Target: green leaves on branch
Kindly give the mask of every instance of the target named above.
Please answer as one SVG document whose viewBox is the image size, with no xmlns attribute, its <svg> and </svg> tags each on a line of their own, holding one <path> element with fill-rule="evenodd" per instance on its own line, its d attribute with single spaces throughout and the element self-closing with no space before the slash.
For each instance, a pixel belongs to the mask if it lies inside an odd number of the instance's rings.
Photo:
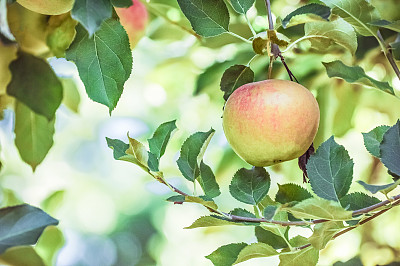
<svg viewBox="0 0 400 266">
<path fill-rule="evenodd" d="M 343 208 L 347 210 L 351 210 L 352 211 L 362 209 L 371 206 L 380 202 L 380 200 L 374 197 L 365 194 L 360 192 L 355 192 L 346 195 L 340 199 L 340 202 Z"/>
<path fill-rule="evenodd" d="M 53 119 L 56 111 L 61 103 L 63 95 L 63 88 L 60 81 L 48 63 L 42 59 L 20 51 L 16 60 L 11 63 L 9 67 L 12 74 L 12 79 L 7 88 L 7 94 L 14 97 L 18 100 L 26 105 L 37 114 L 46 117 L 49 121 Z"/>
<path fill-rule="evenodd" d="M 361 185 L 367 190 L 373 194 L 380 192 L 386 195 L 397 187 L 400 183 L 400 179 L 395 182 L 389 184 L 381 185 L 371 185 L 364 182 L 360 180 L 356 182 L 358 182 Z"/>
<path fill-rule="evenodd" d="M 342 61 L 336 60 L 337 61 L 323 63 L 326 69 L 327 73 L 329 77 L 337 77 L 345 80 L 350 83 L 355 83 L 367 86 L 376 88 L 380 90 L 388 93 L 394 95 L 393 89 L 388 82 L 382 82 L 374 79 L 366 75 L 364 71 L 361 67 L 357 66 L 347 66 Z"/>
<path fill-rule="evenodd" d="M 250 68 L 250 67 L 243 65 L 235 65 L 225 70 L 225 71 L 221 79 L 220 85 L 221 89 L 224 93 L 224 98 L 226 101 L 229 97 L 236 89 L 245 84 L 250 83 L 254 81 L 254 73 Z"/>
<path fill-rule="evenodd" d="M 111 4 L 109 0 L 75 0 L 74 6 L 71 11 L 71 16 L 76 20 L 80 22 L 82 26 L 86 29 L 90 37 L 99 29 L 102 23 L 106 20 L 111 17 L 112 13 L 112 8 Z"/>
<path fill-rule="evenodd" d="M 85 29 L 79 24 L 76 28 L 77 33 L 74 41 L 66 53 L 66 59 L 74 61 L 77 66 L 81 79 L 85 86 L 88 96 L 94 101 L 108 106 L 110 113 L 115 108 L 122 93 L 125 81 L 129 78 L 132 68 L 132 57 L 128 37 L 125 31 L 118 21 L 112 20 L 108 20 L 103 22 L 101 27 L 91 38 Z"/>
<path fill-rule="evenodd" d="M 209 37 L 216 36 L 229 31 L 228 29 L 229 25 L 229 13 L 227 8 L 223 0 L 178 0 L 178 3 L 182 11 L 187 18 L 190 22 L 192 26 L 194 31 L 200 35 L 205 37 Z"/>
<path fill-rule="evenodd" d="M 383 136 L 387 131 L 390 127 L 388 126 L 379 126 L 367 133 L 362 133 L 364 140 L 364 144 L 369 153 L 374 156 L 378 158 L 380 158 L 380 145 L 383 139 Z"/>
<path fill-rule="evenodd" d="M 379 19 L 379 15 L 377 11 L 368 1 L 364 0 L 320 0 L 332 9 L 332 13 L 338 15 L 353 26 L 356 31 L 360 34 L 364 36 L 375 36 L 377 31 L 376 27 L 369 24 L 371 22 L 375 21 Z"/>
<path fill-rule="evenodd" d="M 316 21 L 328 21 L 329 17 L 331 13 L 331 9 L 329 7 L 322 5 L 314 3 L 312 3 L 303 6 L 295 10 L 289 14 L 282 20 L 282 24 L 283 28 L 287 28 L 293 26 L 309 22 Z"/>
<path fill-rule="evenodd" d="M 260 167 L 253 167 L 252 169 L 248 169 L 242 168 L 236 172 L 233 178 L 229 187 L 230 192 L 233 197 L 241 202 L 249 204 L 254 205 L 258 204 L 268 193 L 270 186 L 271 181 L 270 177 L 268 173 L 264 168 Z"/>
<path fill-rule="evenodd" d="M 192 182 L 194 182 L 200 173 L 200 167 L 199 165 L 202 160 L 205 151 L 215 131 L 214 129 L 211 129 L 207 132 L 198 132 L 192 135 L 187 139 L 185 141 L 182 146 L 180 156 L 177 161 L 178 167 L 181 172 L 186 179 Z"/>
<path fill-rule="evenodd" d="M 0 232 L 0 254 L 10 247 L 24 245 L 31 245 L 35 244 L 45 228 L 50 225 L 57 225 L 58 221 L 39 209 L 35 207 L 25 204 L 19 205 L 0 209 L 0 228 L 2 229 Z"/>
<path fill-rule="evenodd" d="M 339 145 L 335 142 L 332 136 L 319 147 L 315 154 L 312 154 L 307 164 L 307 170 L 312 190 L 320 197 L 329 200 L 337 201 L 347 193 L 351 184 L 353 176 L 353 160 L 349 157 L 348 153 L 343 146 Z"/>
</svg>

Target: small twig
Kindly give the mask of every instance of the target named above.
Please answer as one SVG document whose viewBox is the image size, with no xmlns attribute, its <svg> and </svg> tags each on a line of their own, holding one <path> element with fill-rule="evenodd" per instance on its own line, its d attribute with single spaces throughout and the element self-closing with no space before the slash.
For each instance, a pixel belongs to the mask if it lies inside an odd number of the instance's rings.
<svg viewBox="0 0 400 266">
<path fill-rule="evenodd" d="M 381 46 L 386 57 L 393 69 L 399 80 L 400 80 L 400 71 L 394 60 L 393 55 L 391 49 L 387 49 L 389 48 L 382 36 L 379 30 L 378 29 L 377 34 L 378 41 Z"/>
<path fill-rule="evenodd" d="M 299 82 L 294 75 L 290 70 L 285 61 L 283 56 L 281 54 L 277 55 L 280 57 L 282 63 L 285 67 L 289 75 L 291 81 L 293 81 L 293 78 L 298 84 Z"/>
</svg>

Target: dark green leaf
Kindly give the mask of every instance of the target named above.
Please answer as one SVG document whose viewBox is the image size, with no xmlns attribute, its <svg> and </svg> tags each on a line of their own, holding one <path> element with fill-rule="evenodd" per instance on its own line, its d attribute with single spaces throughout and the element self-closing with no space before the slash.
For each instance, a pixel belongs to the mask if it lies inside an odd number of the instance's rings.
<svg viewBox="0 0 400 266">
<path fill-rule="evenodd" d="M 194 182 L 197 177 L 198 177 L 200 173 L 199 164 L 210 141 L 215 131 L 214 129 L 211 129 L 207 132 L 198 132 L 192 135 L 187 139 L 186 139 L 181 148 L 180 158 L 177 161 L 178 167 L 181 172 L 186 179 L 190 181 Z"/>
<path fill-rule="evenodd" d="M 205 37 L 210 37 L 214 36 L 219 35 L 228 31 L 229 21 L 229 13 L 227 8 L 223 0 L 209 0 L 205 1 L 201 0 L 178 0 L 178 3 L 183 13 L 187 17 L 196 33 Z"/>
<path fill-rule="evenodd" d="M 369 153 L 378 158 L 380 158 L 380 145 L 383 139 L 383 136 L 390 127 L 388 126 L 379 126 L 367 133 L 362 133 L 364 141 L 364 144 Z"/>
<path fill-rule="evenodd" d="M 224 93 L 224 98 L 226 101 L 229 97 L 236 89 L 245 84 L 250 83 L 254 81 L 254 73 L 248 66 L 242 65 L 234 65 L 227 69 L 224 73 L 222 77 L 220 85 L 221 89 Z"/>
<path fill-rule="evenodd" d="M 43 260 L 38 254 L 34 248 L 30 246 L 18 246 L 9 249 L 4 253 L 0 256 L 0 261 L 1 265 L 19 265 L 42 266 L 46 266 L 46 265 Z"/>
<path fill-rule="evenodd" d="M 238 200 L 245 203 L 255 205 L 261 201 L 267 194 L 269 190 L 271 181 L 269 174 L 264 168 L 260 167 L 253 167 L 252 169 L 248 169 L 242 168 L 236 172 L 233 178 L 229 187 L 230 192 L 233 197 Z"/>
<path fill-rule="evenodd" d="M 58 221 L 39 209 L 35 207 L 25 204 L 19 205 L 0 209 L 0 254 L 10 247 L 24 245 L 31 245 L 35 244 L 45 228 L 50 225 L 57 225 Z"/>
<path fill-rule="evenodd" d="M 313 247 L 320 250 L 325 248 L 326 244 L 330 241 L 335 234 L 344 228 L 343 222 L 339 221 L 329 221 L 327 222 L 318 224 L 314 227 L 314 231 L 312 236 L 309 239 L 309 241 Z"/>
<path fill-rule="evenodd" d="M 364 0 L 320 0 L 328 6 L 332 8 L 332 13 L 338 15 L 352 25 L 359 34 L 366 36 L 375 36 L 377 31 L 377 27 L 367 24 L 373 21 L 378 20 L 380 16 L 378 12 L 368 1 Z"/>
<path fill-rule="evenodd" d="M 311 3 L 301 7 L 295 10 L 286 16 L 282 21 L 282 26 L 285 28 L 296 25 L 308 22 L 315 21 L 325 20 L 327 21 L 331 13 L 331 9 L 329 7 L 315 3 Z"/>
<path fill-rule="evenodd" d="M 324 67 L 325 66 L 327 73 L 330 78 L 335 77 L 341 78 L 350 83 L 355 83 L 367 86 L 376 88 L 380 90 L 388 93 L 394 95 L 393 89 L 388 82 L 382 82 L 374 79 L 366 75 L 364 71 L 361 67 L 357 66 L 347 66 L 342 61 L 337 60 L 332 62 L 323 62 Z"/>
<path fill-rule="evenodd" d="M 256 218 L 256 216 L 252 213 L 244 209 L 240 208 L 237 208 L 233 209 L 233 210 L 229 212 L 229 214 L 243 217 L 252 218 Z"/>
<path fill-rule="evenodd" d="M 361 185 L 367 190 L 373 194 L 378 193 L 376 192 L 381 192 L 386 195 L 388 193 L 394 189 L 400 184 L 400 180 L 398 180 L 395 182 L 389 184 L 381 185 L 372 185 L 368 184 L 363 181 L 359 180 L 360 181 L 356 181 Z"/>
<path fill-rule="evenodd" d="M 131 0 L 111 0 L 111 4 L 115 7 L 122 8 L 126 8 L 132 5 L 133 3 L 133 1 Z"/>
<path fill-rule="evenodd" d="M 400 120 L 398 120 L 396 124 L 387 130 L 387 132 L 383 135 L 383 139 L 380 145 L 380 149 L 381 159 L 382 163 L 387 167 L 389 171 L 397 175 L 400 175 Z"/>
<path fill-rule="evenodd" d="M 112 150 L 113 148 L 113 155 L 115 160 L 118 160 L 125 156 L 128 156 L 128 154 L 126 154 L 126 150 L 129 148 L 129 144 L 125 143 L 122 141 L 118 139 L 111 139 L 107 137 L 106 138 L 107 144 Z"/>
<path fill-rule="evenodd" d="M 336 262 L 332 265 L 335 266 L 364 266 L 364 265 L 359 257 L 355 257 L 345 262 Z"/>
<path fill-rule="evenodd" d="M 320 51 L 326 51 L 333 45 L 339 45 L 349 50 L 353 54 L 355 54 L 357 47 L 357 41 L 356 34 L 352 26 L 345 21 L 341 18 L 335 19 L 337 20 L 326 22 L 327 21 L 313 22 L 306 23 L 304 28 L 306 37 L 311 43 L 311 47 L 316 49 Z"/>
<path fill-rule="evenodd" d="M 379 27 L 381 27 L 389 29 L 393 31 L 400 32 L 400 21 L 391 22 L 386 20 L 377 20 L 379 21 L 375 21 L 368 23 L 368 24 Z"/>
<path fill-rule="evenodd" d="M 253 5 L 255 1 L 256 0 L 231 0 L 231 2 L 233 9 L 237 12 L 241 14 L 246 14 L 246 13 Z"/>
<path fill-rule="evenodd" d="M 347 194 L 351 184 L 353 176 L 353 160 L 349 157 L 348 153 L 343 146 L 337 144 L 332 136 L 328 140 L 321 144 L 316 153 L 311 156 L 307 164 L 307 171 L 312 190 L 320 197 L 322 198 L 339 202 L 339 198 L 340 198 Z"/>
<path fill-rule="evenodd" d="M 159 171 L 158 167 L 159 165 L 159 161 L 161 157 L 165 152 L 166 147 L 173 131 L 177 128 L 175 122 L 177 121 L 175 120 L 167 122 L 160 125 L 155 131 L 151 139 L 148 139 L 149 147 L 150 150 L 149 155 L 149 168 L 153 171 Z"/>
<path fill-rule="evenodd" d="M 247 244 L 245 243 L 233 243 L 231 244 L 225 245 L 220 247 L 209 255 L 205 257 L 210 260 L 216 266 L 230 266 L 234 264 L 237 259 L 240 252 L 243 248 L 247 246 Z"/>
<path fill-rule="evenodd" d="M 230 64 L 231 66 L 231 61 L 225 61 L 223 62 L 217 62 L 213 64 L 209 67 L 204 70 L 198 77 L 196 83 L 196 88 L 193 95 L 197 95 L 201 92 L 207 87 L 217 82 L 219 82 L 223 72 Z"/>
<path fill-rule="evenodd" d="M 271 246 L 265 243 L 253 243 L 251 244 L 246 246 L 242 249 L 238 255 L 237 259 L 235 262 L 235 264 L 246 261 L 250 259 L 257 258 L 274 256 L 278 254 L 278 252 Z"/>
<path fill-rule="evenodd" d="M 15 126 L 14 130 L 15 134 L 15 144 L 19 152 L 22 159 L 31 166 L 34 171 L 38 165 L 42 162 L 53 144 L 54 126 L 55 120 L 48 121 L 45 117 L 32 112 L 27 106 L 20 102 L 17 102 L 15 108 Z"/>
<path fill-rule="evenodd" d="M 166 199 L 167 201 L 177 203 L 181 203 L 185 202 L 185 196 L 183 195 L 175 195 L 173 196 L 172 196 Z"/>
<path fill-rule="evenodd" d="M 109 107 L 110 112 L 114 109 L 122 93 L 125 81 L 129 78 L 132 68 L 132 57 L 127 34 L 121 25 L 116 20 L 109 20 L 104 22 L 99 30 L 90 39 L 84 28 L 78 24 L 76 28 L 77 34 L 75 39 L 66 53 L 66 58 L 75 62 L 77 66 L 80 76 L 85 86 L 88 96 L 93 100 Z"/>
<path fill-rule="evenodd" d="M 299 203 L 292 207 L 282 207 L 283 211 L 291 212 L 296 218 L 303 219 L 323 219 L 340 221 L 344 220 L 348 220 L 352 219 L 352 211 L 347 211 L 343 208 L 341 206 L 338 202 L 319 198 L 309 198 Z"/>
<path fill-rule="evenodd" d="M 370 196 L 360 192 L 356 192 L 346 195 L 340 199 L 340 204 L 341 202 L 342 207 L 352 211 L 368 207 L 369 206 L 379 203 L 380 201 L 379 199 Z"/>
<path fill-rule="evenodd" d="M 79 21 L 89 34 L 89 38 L 99 29 L 102 23 L 106 20 L 111 17 L 112 13 L 112 8 L 111 4 L 109 0 L 75 0 L 74 6 L 71 11 L 71 15 L 75 20 Z"/>
<path fill-rule="evenodd" d="M 200 163 L 200 176 L 198 177 L 198 181 L 202 188 L 206 196 L 212 198 L 219 196 L 221 194 L 218 183 L 217 184 L 215 176 L 211 168 L 202 161 Z"/>
<path fill-rule="evenodd" d="M 268 230 L 266 230 L 259 226 L 255 226 L 255 236 L 257 237 L 257 241 L 265 243 L 272 246 L 273 248 L 278 249 L 284 248 L 288 247 L 286 242 L 282 237 L 277 235 L 273 233 Z M 289 229 L 289 227 L 288 226 L 284 235 L 285 236 L 287 237 Z"/>
<path fill-rule="evenodd" d="M 267 206 L 263 211 L 263 215 L 265 219 L 270 221 L 271 220 L 272 220 L 275 215 L 276 211 L 278 208 L 277 206 L 271 205 L 269 206 Z"/>
<path fill-rule="evenodd" d="M 54 118 L 56 110 L 61 104 L 63 93 L 63 88 L 61 83 L 48 63 L 41 59 L 27 53 L 19 52 L 16 60 L 11 63 L 9 67 L 13 76 L 7 87 L 7 93 L 26 105 L 34 112 L 45 117 L 50 121 Z"/>
<path fill-rule="evenodd" d="M 311 245 L 310 247 L 302 249 L 297 252 L 293 254 L 283 254 L 279 256 L 280 262 L 279 266 L 295 266 L 302 265 L 313 266 L 317 264 L 319 257 L 319 251 L 313 247 Z M 308 240 L 304 237 L 300 236 L 296 236 L 289 241 L 292 246 L 295 247 L 299 247 L 303 245 L 308 244 Z"/>
<path fill-rule="evenodd" d="M 392 53 L 394 57 L 396 60 L 400 60 L 400 34 L 398 34 L 398 36 L 395 42 L 390 43 L 390 45 L 392 49 Z"/>
<path fill-rule="evenodd" d="M 275 197 L 276 201 L 282 204 L 288 203 L 293 201 L 297 201 L 299 202 L 308 198 L 311 198 L 312 196 L 307 190 L 296 184 L 288 183 L 289 184 L 284 184 L 282 185 L 278 184 L 279 189 Z"/>
</svg>

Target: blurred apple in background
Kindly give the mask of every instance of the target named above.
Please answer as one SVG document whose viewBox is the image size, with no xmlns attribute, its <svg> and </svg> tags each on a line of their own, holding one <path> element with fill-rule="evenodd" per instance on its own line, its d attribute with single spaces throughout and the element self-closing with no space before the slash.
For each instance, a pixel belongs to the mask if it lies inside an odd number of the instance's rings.
<svg viewBox="0 0 400 266">
<path fill-rule="evenodd" d="M 65 13 L 71 10 L 74 2 L 74 0 L 17 0 L 18 3 L 28 9 L 37 13 L 49 15 L 58 15 L 64 13 Z"/>
<path fill-rule="evenodd" d="M 129 37 L 130 45 L 131 49 L 133 49 L 144 35 L 146 26 L 147 26 L 149 18 L 148 12 L 144 4 L 137 0 L 133 0 L 133 4 L 127 8 L 115 8 L 116 12 L 120 19 L 120 23 L 122 24 L 126 31 Z"/>
<path fill-rule="evenodd" d="M 318 128 L 320 115 L 318 103 L 311 92 L 300 84 L 291 81 L 274 79 L 246 84 L 240 87 L 231 94 L 226 103 L 223 115 L 223 128 L 228 141 L 236 153 L 247 162 L 252 165 L 262 167 L 297 158 L 306 152 L 313 141 Z"/>
</svg>

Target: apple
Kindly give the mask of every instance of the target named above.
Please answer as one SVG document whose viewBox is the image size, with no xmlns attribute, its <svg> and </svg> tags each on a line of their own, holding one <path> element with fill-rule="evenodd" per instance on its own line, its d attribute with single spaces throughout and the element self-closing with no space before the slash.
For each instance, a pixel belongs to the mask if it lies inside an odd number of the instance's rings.
<svg viewBox="0 0 400 266">
<path fill-rule="evenodd" d="M 17 0 L 18 3 L 28 9 L 37 13 L 48 15 L 57 15 L 68 12 L 72 9 L 74 2 L 74 0 Z"/>
<path fill-rule="evenodd" d="M 148 12 L 144 4 L 137 0 L 132 0 L 133 4 L 127 8 L 115 8 L 116 12 L 120 19 L 120 22 L 126 31 L 129 37 L 130 45 L 131 49 L 133 49 L 144 35 L 146 26 L 147 26 L 149 18 Z"/>
<path fill-rule="evenodd" d="M 234 91 L 227 100 L 223 114 L 223 128 L 227 139 L 234 151 L 244 160 L 254 166 L 262 167 L 297 158 L 306 152 L 314 139 L 318 128 L 320 115 L 318 103 L 312 93 L 300 84 L 291 81 L 271 79 L 243 85 Z"/>
<path fill-rule="evenodd" d="M 45 54 L 49 52 L 49 49 L 46 43 L 47 36 L 48 16 L 31 11 L 25 8 L 18 3 L 14 3 L 9 5 L 7 10 L 8 14 L 7 13 L 8 24 L 10 28 L 11 32 L 14 36 L 19 46 L 23 51 L 33 54 L 37 56 Z"/>
</svg>

